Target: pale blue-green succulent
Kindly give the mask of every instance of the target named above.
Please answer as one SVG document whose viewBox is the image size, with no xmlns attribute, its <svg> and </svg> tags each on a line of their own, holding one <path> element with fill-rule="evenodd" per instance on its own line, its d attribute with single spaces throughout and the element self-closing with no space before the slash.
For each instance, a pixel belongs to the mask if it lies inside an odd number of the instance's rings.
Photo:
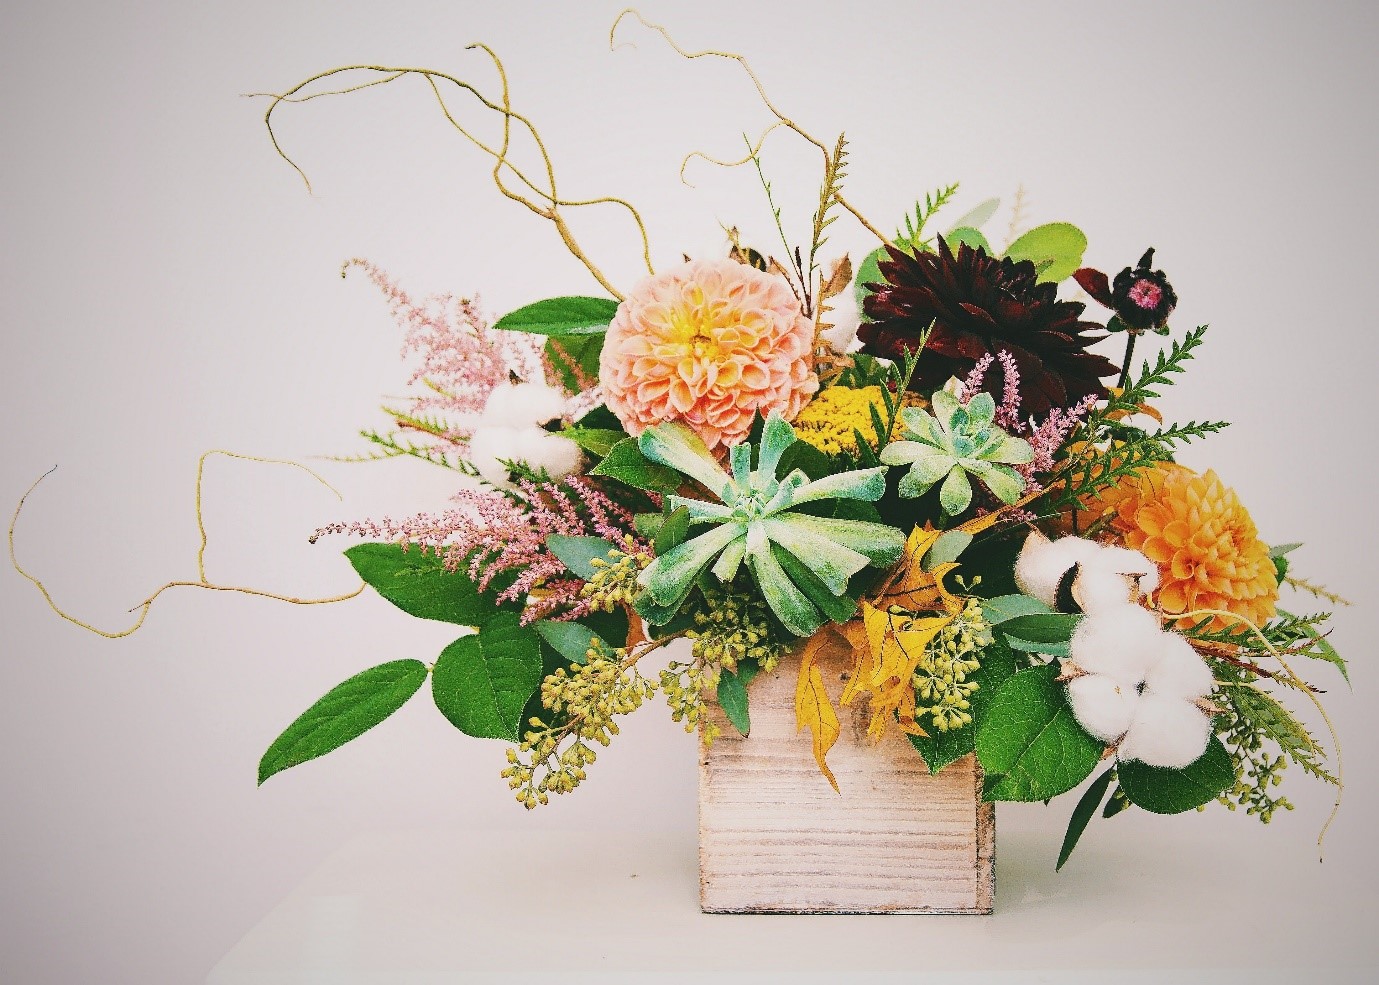
<svg viewBox="0 0 1379 985">
<path fill-rule="evenodd" d="M 668 496 L 665 503 L 670 510 L 685 508 L 692 524 L 711 524 L 713 528 L 688 540 L 656 559 L 640 576 L 648 604 L 639 606 L 639 612 L 667 614 L 680 606 L 706 567 L 722 583 L 732 582 L 745 562 L 773 613 L 792 634 L 808 637 L 822 626 L 827 613 L 851 608 L 846 595 L 849 579 L 868 565 L 887 567 L 900 559 L 906 541 L 902 531 L 886 524 L 852 519 L 822 517 L 796 511 L 795 507 L 827 500 L 877 501 L 885 493 L 885 467 L 848 471 L 811 481 L 804 472 L 795 469 L 779 480 L 776 474 L 783 454 L 797 439 L 792 427 L 774 412 L 766 422 L 754 469 L 751 445 L 744 443 L 730 449 L 731 474 L 725 471 L 696 433 L 680 423 L 665 423 L 646 430 L 638 440 L 640 451 L 649 459 L 683 473 L 706 487 L 719 502 Z"/>
<path fill-rule="evenodd" d="M 882 451 L 879 458 L 889 466 L 911 465 L 909 472 L 899 481 L 899 495 L 910 498 L 921 496 L 940 483 L 939 498 L 944 513 L 954 517 L 968 508 L 972 498 L 971 476 L 980 481 L 1003 503 L 1014 503 L 1026 487 L 1023 477 L 1010 466 L 1029 463 L 1033 458 L 1033 450 L 1026 440 L 1010 435 L 994 423 L 996 406 L 991 394 L 979 393 L 964 406 L 952 393 L 942 389 L 931 397 L 932 415 L 919 408 L 906 408 L 901 412 L 907 439 L 891 442 Z"/>
</svg>

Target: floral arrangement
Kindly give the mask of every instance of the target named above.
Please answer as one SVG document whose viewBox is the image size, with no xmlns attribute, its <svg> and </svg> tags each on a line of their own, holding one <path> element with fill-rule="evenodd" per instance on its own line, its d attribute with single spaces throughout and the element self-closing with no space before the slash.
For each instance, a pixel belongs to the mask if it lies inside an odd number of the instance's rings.
<svg viewBox="0 0 1379 985">
<path fill-rule="evenodd" d="M 259 781 L 336 749 L 385 719 L 428 683 L 437 709 L 464 734 L 510 743 L 503 777 L 527 809 L 577 789 L 626 716 L 661 694 L 674 720 L 714 741 L 705 705 L 716 701 L 735 730 L 750 733 L 753 678 L 787 662 L 797 676 L 796 714 L 826 782 L 840 707 L 866 703 L 872 737 L 899 729 L 931 772 L 975 753 L 989 800 L 1046 801 L 1095 778 L 1073 810 L 1060 867 L 1097 810 L 1109 818 L 1132 806 L 1169 815 L 1219 802 L 1267 820 L 1292 805 L 1276 791 L 1289 765 L 1340 789 L 1340 770 L 1284 700 L 1322 705 L 1297 668 L 1319 661 L 1343 676 L 1347 666 L 1326 639 L 1328 613 L 1282 606 L 1283 588 L 1342 601 L 1290 572 L 1291 544 L 1266 543 L 1232 488 L 1175 461 L 1181 447 L 1227 426 L 1217 421 L 1166 424 L 1153 406 L 1205 341 L 1206 329 L 1171 325 L 1179 297 L 1150 250 L 1112 276 L 1086 264 L 1087 237 L 1069 222 L 1018 228 L 997 248 L 984 230 L 999 206 L 993 199 L 944 222 L 957 185 L 928 194 L 892 236 L 882 233 L 845 198 L 846 142 L 820 142 L 777 111 L 740 55 L 676 51 L 738 59 L 779 122 L 821 150 L 823 176 L 807 242 L 791 242 L 764 174 L 761 182 L 781 240 L 778 253 L 728 230 L 723 251 L 654 269 L 623 293 L 586 257 L 561 209 L 607 202 L 637 212 L 617 198 L 575 204 L 556 195 L 553 168 L 532 124 L 512 108 L 504 75 L 499 99 L 438 71 L 361 66 L 327 72 L 272 100 L 267 118 L 282 105 L 420 74 L 458 129 L 439 87 L 455 84 L 504 121 L 500 147 L 464 134 L 493 156 L 499 190 L 550 221 L 605 293 L 541 299 L 491 321 L 474 299 L 443 296 L 416 301 L 372 263 L 351 261 L 384 292 L 416 364 L 408 403 L 386 408 L 393 430 L 365 430 L 373 458 L 415 457 L 456 473 L 454 505 L 440 514 L 328 524 L 313 536 L 364 536 L 344 553 L 364 582 L 407 614 L 466 627 L 434 660 L 402 659 L 366 670 L 334 688 L 280 734 L 260 762 Z M 858 219 L 879 241 L 866 257 L 823 260 L 828 228 L 840 215 Z M 510 159 L 513 130 L 535 138 L 549 182 L 523 173 Z M 849 670 L 840 690 L 827 685 L 817 663 L 825 651 L 843 654 Z M 308 88 L 339 73 L 371 74 L 365 83 L 329 93 Z M 1165 348 L 1137 363 L 1133 351 L 1140 336 L 1163 336 Z M 739 162 L 759 171 L 762 136 Z"/>
</svg>

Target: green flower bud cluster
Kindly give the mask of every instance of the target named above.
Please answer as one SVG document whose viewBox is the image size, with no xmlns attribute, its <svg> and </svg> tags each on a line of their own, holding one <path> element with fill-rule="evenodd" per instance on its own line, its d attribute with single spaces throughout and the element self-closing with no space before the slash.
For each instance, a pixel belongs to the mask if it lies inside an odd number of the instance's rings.
<svg viewBox="0 0 1379 985">
<path fill-rule="evenodd" d="M 1228 709 L 1224 722 L 1219 726 L 1222 740 L 1235 763 L 1237 783 L 1220 796 L 1217 801 L 1232 811 L 1244 806 L 1247 814 L 1258 816 L 1262 823 L 1270 823 L 1274 812 L 1280 809 L 1293 811 L 1294 805 L 1285 797 L 1276 797 L 1270 791 L 1282 782 L 1288 759 L 1282 753 L 1272 760 L 1265 746 L 1265 736 L 1257 725 L 1238 713 L 1233 706 Z"/>
<path fill-rule="evenodd" d="M 959 729 L 972 721 L 969 698 L 979 687 L 978 682 L 966 679 L 980 667 L 979 651 L 991 642 L 990 626 L 983 617 L 979 599 L 968 599 L 963 610 L 933 638 L 921 658 L 914 677 L 916 696 L 916 718 L 929 713 L 935 727 L 942 732 Z"/>
<path fill-rule="evenodd" d="M 604 611 L 610 611 L 620 605 L 630 605 L 641 590 L 637 580 L 643 570 L 654 561 L 650 553 L 639 548 L 634 539 L 628 536 L 623 548 L 615 548 L 609 551 L 608 559 L 594 558 L 590 563 L 597 571 L 581 590 L 581 596 L 590 600 L 593 608 Z"/>
<path fill-rule="evenodd" d="M 542 681 L 541 702 L 561 724 L 553 725 L 533 716 L 520 747 L 508 750 L 508 767 L 501 772 L 518 799 L 528 810 L 549 803 L 549 795 L 569 793 L 586 778 L 585 767 L 597 759 L 595 745 L 607 747 L 620 730 L 615 718 L 633 712 L 655 692 L 655 684 L 624 663 L 627 653 L 622 648 L 608 652 L 597 646 L 591 649 L 586 663 L 558 669 Z"/>
<path fill-rule="evenodd" d="M 716 686 L 718 668 L 735 670 L 739 661 L 748 658 L 757 660 L 764 671 L 771 672 L 789 649 L 789 644 L 773 637 L 767 606 L 758 593 L 729 586 L 722 587 L 704 586 L 704 605 L 693 613 L 694 626 L 685 634 L 693 640 L 692 653 L 706 668 L 705 686 Z"/>
<path fill-rule="evenodd" d="M 660 687 L 670 709 L 672 720 L 684 723 L 685 732 L 693 733 L 700 724 L 704 708 L 703 693 L 706 688 L 716 686 L 719 668 L 705 665 L 699 658 L 687 663 L 672 661 L 660 675 Z M 715 723 L 704 721 L 705 742 L 710 745 L 720 732 Z"/>
</svg>

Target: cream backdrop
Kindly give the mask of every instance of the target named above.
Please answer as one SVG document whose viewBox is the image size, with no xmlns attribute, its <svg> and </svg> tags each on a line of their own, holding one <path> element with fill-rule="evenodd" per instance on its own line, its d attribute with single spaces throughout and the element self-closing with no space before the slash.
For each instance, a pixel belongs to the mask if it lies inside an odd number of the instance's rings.
<svg viewBox="0 0 1379 985">
<path fill-rule="evenodd" d="M 465 44 L 483 39 L 505 58 L 516 105 L 541 125 L 568 195 L 621 194 L 642 206 L 659 262 L 717 247 L 720 221 L 767 245 L 774 239 L 754 175 L 691 164 L 689 188 L 676 175 L 688 150 L 733 156 L 769 119 L 737 65 L 683 61 L 633 23 L 607 51 L 616 3 L 66 2 L 7 2 L 0 16 L 1 417 L 6 431 L 0 499 L 10 505 L 49 466 L 60 466 L 31 498 L 15 538 L 21 557 L 69 611 L 113 630 L 156 584 L 195 575 L 194 466 L 209 448 L 308 461 L 345 493 L 343 504 L 295 469 L 215 459 L 206 468 L 211 577 L 304 597 L 348 591 L 356 584 L 335 540 L 309 547 L 305 535 L 320 522 L 441 507 L 451 489 L 448 475 L 416 461 L 344 466 L 312 457 L 360 451 L 356 429 L 381 423 L 377 400 L 400 389 L 399 337 L 376 290 L 339 266 L 356 255 L 382 263 L 412 292 L 477 292 L 495 314 L 541 297 L 596 289 L 547 225 L 495 193 L 484 158 L 449 131 L 418 82 L 282 109 L 280 139 L 314 181 L 314 195 L 272 151 L 252 91 L 282 89 L 322 69 L 361 61 L 438 67 L 493 88 L 492 68 Z M 1328 871 L 1375 875 L 1376 749 L 1372 660 L 1375 418 L 1375 8 L 1368 4 L 855 3 L 645 2 L 646 15 L 670 25 L 684 44 L 746 51 L 780 107 L 820 135 L 848 130 L 853 201 L 887 227 L 928 188 L 961 179 L 954 211 L 1025 185 L 1033 221 L 1074 220 L 1090 234 L 1089 262 L 1114 271 L 1152 244 L 1183 298 L 1174 325 L 1213 324 L 1200 360 L 1161 404 L 1175 418 L 1232 418 L 1237 426 L 1184 456 L 1238 488 L 1268 540 L 1307 542 L 1295 565 L 1356 599 L 1337 619 L 1334 642 L 1354 662 L 1355 695 L 1320 671 L 1346 750 L 1350 793 L 1328 841 Z M 316 609 L 186 589 L 165 595 L 133 638 L 104 641 L 54 617 L 27 581 L 0 569 L 0 979 L 12 982 L 193 982 L 314 865 L 358 833 L 425 826 L 466 834 L 490 827 L 692 829 L 695 822 L 695 747 L 657 706 L 638 714 L 577 795 L 527 816 L 499 781 L 503 746 L 462 738 L 420 696 L 385 725 L 339 752 L 254 788 L 256 759 L 278 731 L 332 684 L 385 659 L 432 656 L 453 634 L 405 617 L 374 596 Z M 1309 855 L 1331 795 L 1298 773 L 1287 784 L 1299 808 L 1268 827 L 1219 809 L 1169 820 L 1136 813 L 1090 829 L 1080 857 L 1057 879 L 1050 870 L 1071 802 L 1001 808 L 1003 894 L 1059 900 L 1110 843 L 1131 839 L 1149 865 L 1172 864 L 1169 831 L 1250 842 L 1261 860 Z M 817 193 L 817 161 L 787 134 L 773 135 L 764 157 L 787 222 L 800 231 Z M 618 284 L 638 277 L 635 237 L 623 214 L 591 209 L 577 217 L 578 235 Z M 869 250 L 867 235 L 842 218 L 830 248 Z M 490 135 L 496 123 L 456 98 L 462 117 Z M 1229 893 L 1183 873 L 1183 893 Z M 1375 958 L 1373 939 L 1354 941 L 1355 956 Z"/>
</svg>

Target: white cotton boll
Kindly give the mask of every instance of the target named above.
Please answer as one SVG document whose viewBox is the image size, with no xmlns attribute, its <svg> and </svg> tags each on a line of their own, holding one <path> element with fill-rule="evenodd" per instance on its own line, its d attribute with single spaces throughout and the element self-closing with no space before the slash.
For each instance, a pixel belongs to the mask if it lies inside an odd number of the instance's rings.
<svg viewBox="0 0 1379 985">
<path fill-rule="evenodd" d="M 1123 685 L 1135 688 L 1144 680 L 1145 673 L 1161 654 L 1159 638 L 1162 634 L 1157 620 L 1148 610 L 1127 604 L 1118 608 L 1085 616 L 1078 625 L 1070 641 L 1070 656 L 1077 666 L 1091 673 L 1107 675 Z"/>
<path fill-rule="evenodd" d="M 1175 697 L 1189 700 L 1204 697 L 1212 692 L 1214 681 L 1213 674 L 1203 659 L 1183 637 L 1173 632 L 1163 632 L 1158 647 L 1158 656 L 1146 672 L 1145 685 L 1147 690 L 1164 697 Z"/>
<path fill-rule="evenodd" d="M 1067 689 L 1070 705 L 1077 721 L 1089 734 L 1108 743 L 1117 741 L 1130 727 L 1140 695 L 1133 686 L 1120 684 L 1112 678 L 1099 674 L 1088 674 L 1069 681 Z"/>
<path fill-rule="evenodd" d="M 1189 700 L 1146 692 L 1142 694 L 1136 705 L 1133 721 L 1119 747 L 1119 756 L 1122 761 L 1140 760 L 1147 765 L 1175 769 L 1184 768 L 1199 758 L 1205 750 L 1211 733 L 1211 720 Z"/>
<path fill-rule="evenodd" d="M 501 488 L 509 488 L 508 469 L 499 460 L 511 460 L 516 437 L 516 429 L 505 427 L 487 427 L 474 432 L 469 440 L 467 458 L 486 481 Z"/>
<path fill-rule="evenodd" d="M 489 395 L 479 421 L 480 427 L 486 428 L 493 427 L 517 428 L 529 425 L 538 425 L 564 417 L 567 399 L 561 390 L 542 383 L 504 384 L 494 388 Z"/>
<path fill-rule="evenodd" d="M 1073 598 L 1084 613 L 1096 614 L 1134 605 L 1133 581 L 1119 573 L 1102 568 L 1096 558 L 1090 562 L 1082 564 L 1072 587 Z"/>
<path fill-rule="evenodd" d="M 1139 589 L 1142 594 L 1148 594 L 1157 589 L 1159 584 L 1159 574 L 1157 565 L 1151 561 L 1141 552 L 1118 546 L 1104 546 L 1091 563 L 1099 571 L 1127 576 L 1138 576 Z"/>
<path fill-rule="evenodd" d="M 551 479 L 559 479 L 579 471 L 584 463 L 580 446 L 573 441 L 560 435 L 548 432 L 538 427 L 528 427 L 515 431 L 513 446 L 507 457 L 510 461 L 520 461 L 536 472 L 544 470 Z"/>
<path fill-rule="evenodd" d="M 1076 564 L 1088 562 L 1102 550 L 1095 542 L 1075 537 L 1066 537 L 1051 541 L 1036 530 L 1029 535 L 1016 562 L 1015 579 L 1020 590 L 1052 607 L 1056 605 L 1057 590 L 1062 577 Z"/>
<path fill-rule="evenodd" d="M 850 284 L 843 292 L 830 298 L 821 320 L 827 323 L 831 326 L 819 334 L 834 352 L 843 355 L 860 348 L 861 344 L 857 337 L 861 316 L 856 297 L 855 284 Z"/>
</svg>

